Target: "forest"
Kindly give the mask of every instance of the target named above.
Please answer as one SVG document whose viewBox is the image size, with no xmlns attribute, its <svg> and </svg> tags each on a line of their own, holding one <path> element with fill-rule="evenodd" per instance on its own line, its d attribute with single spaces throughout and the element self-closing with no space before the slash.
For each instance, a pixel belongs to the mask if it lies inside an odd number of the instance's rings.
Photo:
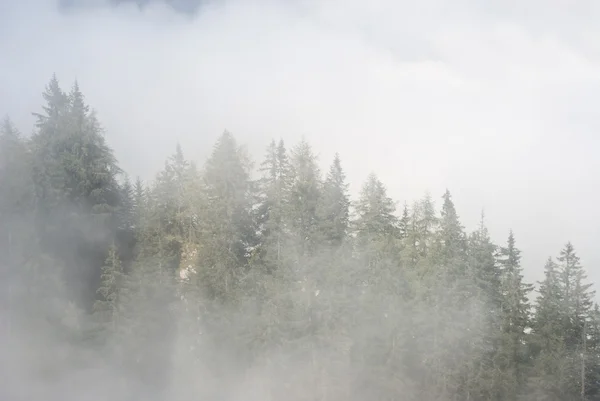
<svg viewBox="0 0 600 401">
<path fill-rule="evenodd" d="M 542 283 L 524 283 L 517 233 L 507 232 L 503 243 L 492 242 L 483 216 L 475 232 L 465 232 L 449 191 L 398 206 L 375 174 L 369 176 L 356 200 L 350 198 L 342 161 L 338 155 L 323 172 L 312 146 L 304 140 L 290 146 L 276 138 L 266 148 L 263 159 L 255 163 L 231 132 L 222 132 L 203 166 L 190 161 L 181 147 L 173 143 L 173 152 L 152 182 L 127 177 L 104 137 L 103 127 L 76 83 L 64 91 L 55 75 L 44 89 L 32 135 L 22 135 L 7 116 L 0 129 L 0 339 L 4 361 L 0 375 L 9 379 L 0 390 L 2 399 L 276 401 L 563 401 L 600 399 L 600 310 L 574 245 L 567 241 L 562 249 L 549 249 Z"/>
</svg>

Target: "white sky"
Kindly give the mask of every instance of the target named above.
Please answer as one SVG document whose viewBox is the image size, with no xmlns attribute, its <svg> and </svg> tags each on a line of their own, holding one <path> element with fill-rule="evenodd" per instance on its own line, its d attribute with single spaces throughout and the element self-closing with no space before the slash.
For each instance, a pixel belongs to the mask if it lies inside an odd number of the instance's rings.
<svg viewBox="0 0 600 401">
<path fill-rule="evenodd" d="M 99 1 L 89 1 L 90 7 L 59 13 L 53 0 L 0 1 L 0 114 L 8 113 L 26 134 L 32 129 L 31 113 L 42 105 L 41 92 L 54 71 L 66 90 L 76 78 L 91 105 L 96 109 L 123 167 L 133 176 L 152 177 L 180 141 L 188 158 L 204 161 L 216 137 L 227 128 L 260 160 L 271 137 L 283 137 L 290 146 L 304 135 L 320 155 L 324 170 L 338 150 L 355 192 L 371 170 L 378 174 L 395 200 L 411 202 L 429 189 L 438 202 L 446 187 L 450 188 L 464 225 L 474 229 L 484 207 L 492 236 L 502 244 L 513 227 L 529 281 L 540 279 L 545 258 L 557 255 L 566 241 L 572 240 L 592 280 L 600 282 L 600 229 L 600 158 L 594 157 L 600 148 L 599 123 L 600 75 L 600 5 L 587 1 L 531 1 L 435 0 L 412 1 L 398 0 L 226 0 L 207 7 L 195 18 L 176 14 L 165 6 L 156 5 L 141 13 L 133 7 L 108 8 Z"/>
</svg>

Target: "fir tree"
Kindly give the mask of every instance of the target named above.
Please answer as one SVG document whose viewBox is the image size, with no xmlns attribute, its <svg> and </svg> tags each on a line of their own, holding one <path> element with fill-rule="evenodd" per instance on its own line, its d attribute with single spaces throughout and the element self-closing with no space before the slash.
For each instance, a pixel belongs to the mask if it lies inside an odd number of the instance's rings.
<svg viewBox="0 0 600 401">
<path fill-rule="evenodd" d="M 340 156 L 336 154 L 323 186 L 323 197 L 320 209 L 320 219 L 323 233 L 326 241 L 329 246 L 340 246 L 347 236 L 349 228 L 349 209 L 350 203 L 348 193 L 348 185 L 345 181 L 345 175 L 341 165 Z"/>
<path fill-rule="evenodd" d="M 292 175 L 291 168 L 283 140 L 280 140 L 278 144 L 273 140 L 267 150 L 267 154 L 259 170 L 264 174 L 258 182 L 259 194 L 258 205 L 255 213 L 260 232 L 260 256 L 267 269 L 271 270 L 280 266 L 283 260 L 284 250 L 290 240 L 290 220 L 288 216 L 290 209 L 290 196 Z"/>
<path fill-rule="evenodd" d="M 99 297 L 94 304 L 94 313 L 98 321 L 103 328 L 111 333 L 115 333 L 120 322 L 121 308 L 122 310 L 121 299 L 121 294 L 124 289 L 125 281 L 125 277 L 120 259 L 118 254 L 117 247 L 113 244 L 109 249 L 108 255 L 105 264 L 102 268 L 101 283 L 97 291 Z"/>
<path fill-rule="evenodd" d="M 409 209 L 407 204 L 405 201 L 403 208 L 402 216 L 399 221 L 399 232 L 400 236 L 403 240 L 407 239 L 409 234 L 410 228 L 411 218 L 410 220 Z"/>
<path fill-rule="evenodd" d="M 356 231 L 359 242 L 369 241 L 374 238 L 379 238 L 393 236 L 398 236 L 397 217 L 394 215 L 396 207 L 392 199 L 387 196 L 386 188 L 375 174 L 371 174 L 368 178 L 361 191 L 360 197 L 356 205 L 356 210 L 357 216 L 356 223 Z"/>
<path fill-rule="evenodd" d="M 120 170 L 110 148 L 106 144 L 99 124 L 94 114 L 89 112 L 83 101 L 83 96 L 76 84 L 68 97 L 61 90 L 54 76 L 43 95 L 48 104 L 44 108 L 45 114 L 38 114 L 38 130 L 32 138 L 33 156 L 33 177 L 36 194 L 36 213 L 37 229 L 43 251 L 67 268 L 68 274 L 64 277 L 68 282 L 75 298 L 84 300 L 87 309 L 94 299 L 88 295 L 97 285 L 104 256 L 118 228 L 117 212 L 120 200 L 118 183 L 116 177 Z"/>
<path fill-rule="evenodd" d="M 565 341 L 562 324 L 564 312 L 562 308 L 564 294 L 560 285 L 558 267 L 550 257 L 545 264 L 545 279 L 540 283 L 539 294 L 537 301 L 536 311 L 532 324 L 533 343 L 531 343 L 532 353 L 535 358 L 532 371 L 528 378 L 527 393 L 535 400 L 561 400 L 568 396 L 568 384 Z"/>
<path fill-rule="evenodd" d="M 320 171 L 317 164 L 317 159 L 312 150 L 311 146 L 303 139 L 292 151 L 291 158 L 291 162 L 293 178 L 290 193 L 290 215 L 292 220 L 291 224 L 294 236 L 298 246 L 298 256 L 302 258 L 313 254 L 321 239 L 319 233 L 319 220 L 318 211 L 320 203 L 322 199 L 322 187 L 320 175 Z"/>
<path fill-rule="evenodd" d="M 526 332 L 530 325 L 530 308 L 527 295 L 533 290 L 532 286 L 523 282 L 522 269 L 520 265 L 520 250 L 516 248 L 514 236 L 512 230 L 508 236 L 507 246 L 500 249 L 499 256 L 499 262 L 502 268 L 500 285 L 502 298 L 501 309 L 501 329 L 502 335 L 500 345 L 496 359 L 497 366 L 501 366 L 501 379 L 502 387 L 498 390 L 504 399 L 515 399 L 524 385 L 524 374 L 527 363 L 527 354 L 525 346 L 528 339 Z"/>
<path fill-rule="evenodd" d="M 248 259 L 252 248 L 256 246 L 256 227 L 252 218 L 253 189 L 249 177 L 249 162 L 243 150 L 239 148 L 235 139 L 228 131 L 220 136 L 215 145 L 211 156 L 205 165 L 204 180 L 207 202 L 205 214 L 202 218 L 205 232 L 210 234 L 204 237 L 203 257 L 199 269 L 199 278 L 211 296 L 221 299 L 235 298 L 233 289 L 248 265 Z"/>
</svg>

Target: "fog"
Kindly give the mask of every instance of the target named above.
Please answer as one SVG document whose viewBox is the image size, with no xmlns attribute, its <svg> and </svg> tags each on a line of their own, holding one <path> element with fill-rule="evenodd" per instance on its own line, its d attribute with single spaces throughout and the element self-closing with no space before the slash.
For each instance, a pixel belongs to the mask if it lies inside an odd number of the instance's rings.
<svg viewBox="0 0 600 401">
<path fill-rule="evenodd" d="M 156 0 L 141 10 L 130 2 L 117 5 L 104 1 L 71 1 L 69 7 L 50 0 L 0 1 L 0 114 L 7 114 L 24 134 L 29 134 L 34 121 L 31 112 L 41 110 L 41 92 L 54 72 L 65 88 L 77 80 L 88 102 L 96 111 L 121 167 L 130 175 L 152 181 L 179 142 L 189 158 L 201 164 L 210 156 L 215 142 L 224 129 L 232 132 L 258 162 L 272 138 L 283 138 L 288 145 L 306 139 L 318 154 L 321 169 L 325 172 L 338 151 L 354 198 L 371 173 L 375 172 L 399 207 L 430 193 L 439 207 L 448 188 L 462 222 L 470 232 L 477 229 L 483 209 L 492 239 L 502 245 L 512 228 L 517 238 L 527 282 L 542 280 L 544 263 L 571 240 L 592 283 L 600 282 L 597 222 L 600 218 L 600 160 L 596 156 L 600 143 L 597 103 L 600 99 L 600 6 L 588 2 L 518 2 L 366 0 L 211 0 L 187 14 Z M 269 375 L 286 374 L 265 363 L 245 373 L 230 373 L 227 401 L 260 400 L 250 392 Z M 30 373 L 19 374 L 19 368 L 31 364 L 24 357 L 25 333 L 19 333 L 5 349 L 12 348 L 13 376 L 26 388 Z M 64 383 L 56 380 L 52 391 L 79 394 L 102 390 L 89 390 L 86 371 Z M 182 368 L 188 361 L 178 355 L 169 376 L 173 383 L 200 368 Z M 190 399 L 188 393 L 172 384 L 166 394 L 174 399 Z M 290 357 L 288 368 L 301 378 L 305 362 Z M 118 374 L 95 363 L 93 368 L 117 382 Z M 32 388 L 25 399 L 37 399 L 48 387 Z M 61 351 L 46 339 L 35 347 Z M 237 312 L 234 327 L 253 313 Z M 191 339 L 174 336 L 174 349 Z M 325 347 L 316 351 L 325 360 L 330 349 Z M 191 9 L 191 2 L 180 1 L 179 8 Z M 403 309 L 395 317 L 405 319 Z M 472 314 L 481 313 L 475 304 Z"/>
<path fill-rule="evenodd" d="M 259 154 L 272 137 L 282 137 L 291 143 L 303 136 L 317 148 L 325 164 L 336 151 L 341 153 L 354 191 L 372 170 L 378 174 L 396 200 L 409 202 L 429 189 L 437 200 L 447 186 L 452 191 L 466 227 L 474 227 L 484 207 L 493 237 L 503 239 L 510 227 L 520 236 L 528 279 L 538 280 L 548 249 L 556 249 L 569 239 L 577 244 L 587 267 L 600 263 L 597 231 L 591 222 L 599 217 L 598 169 L 595 100 L 600 73 L 597 67 L 600 42 L 594 40 L 594 19 L 600 12 L 592 3 L 561 3 L 494 6 L 483 2 L 460 2 L 451 6 L 440 1 L 415 2 L 375 1 L 237 1 L 211 2 L 192 17 L 174 11 L 166 5 L 154 2 L 142 12 L 129 3 L 114 8 L 95 2 L 61 12 L 54 1 L 29 0 L 3 3 L 0 33 L 0 108 L 25 130 L 30 126 L 30 111 L 39 107 L 39 92 L 53 71 L 66 83 L 78 78 L 90 103 L 98 110 L 109 140 L 126 171 L 151 178 L 177 140 L 199 160 L 204 160 L 211 143 L 225 127 Z M 594 281 L 600 277 L 590 268 Z"/>
</svg>

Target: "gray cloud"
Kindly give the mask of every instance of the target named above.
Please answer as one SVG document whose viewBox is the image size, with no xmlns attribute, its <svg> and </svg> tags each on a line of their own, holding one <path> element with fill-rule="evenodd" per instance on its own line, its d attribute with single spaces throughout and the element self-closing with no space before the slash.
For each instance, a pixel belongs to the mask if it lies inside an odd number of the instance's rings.
<svg viewBox="0 0 600 401">
<path fill-rule="evenodd" d="M 124 169 L 151 178 L 179 140 L 191 158 L 203 161 L 217 135 L 227 128 L 247 144 L 259 160 L 270 137 L 283 137 L 290 145 L 304 135 L 320 153 L 325 166 L 339 150 L 356 192 L 370 170 L 378 173 L 396 199 L 411 201 L 429 189 L 437 198 L 447 186 L 452 192 L 465 225 L 472 230 L 484 207 L 494 239 L 502 243 L 511 227 L 515 230 L 529 280 L 539 279 L 546 256 L 556 255 L 567 239 L 574 242 L 594 281 L 600 278 L 594 267 L 600 262 L 599 235 L 594 223 L 600 219 L 599 167 L 596 105 L 600 86 L 598 19 L 600 7 L 592 2 L 520 2 L 351 0 L 241 1 L 209 2 L 193 19 L 157 2 L 140 11 L 130 3 L 113 8 L 99 3 L 60 12 L 53 1 L 20 0 L 0 3 L 0 89 L 0 113 L 8 112 L 25 132 L 31 128 L 30 112 L 41 107 L 40 92 L 54 71 L 66 86 L 77 78 L 89 101 L 96 109 Z"/>
</svg>

